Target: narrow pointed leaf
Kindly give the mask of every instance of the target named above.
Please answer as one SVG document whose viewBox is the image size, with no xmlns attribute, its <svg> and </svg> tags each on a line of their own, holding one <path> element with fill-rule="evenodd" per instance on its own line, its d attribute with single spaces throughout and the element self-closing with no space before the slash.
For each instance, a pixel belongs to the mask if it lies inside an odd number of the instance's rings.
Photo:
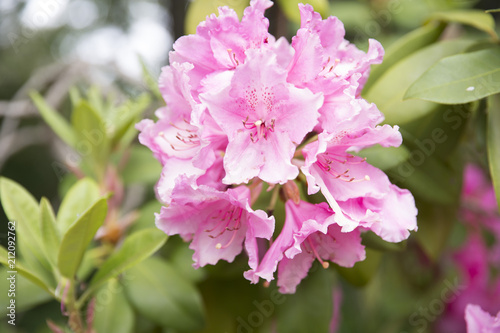
<svg viewBox="0 0 500 333">
<path fill-rule="evenodd" d="M 127 237 L 122 246 L 107 259 L 96 274 L 95 274 L 90 283 L 89 288 L 96 288 L 98 287 L 109 279 L 114 277 L 150 256 L 160 248 L 165 243 L 167 236 L 165 233 L 156 228 L 150 228 L 141 230 Z"/>
<path fill-rule="evenodd" d="M 492 178 L 499 209 L 500 212 L 500 95 L 489 96 L 488 103 L 488 113 L 487 136 L 487 147 L 490 171 Z"/>
<path fill-rule="evenodd" d="M 46 198 L 42 198 L 40 205 L 40 214 L 41 230 L 43 247 L 44 253 L 47 258 L 54 269 L 58 268 L 57 267 L 57 255 L 61 241 L 61 237 L 57 228 L 55 216 L 51 205 Z"/>
<path fill-rule="evenodd" d="M 83 178 L 71 187 L 62 201 L 57 217 L 57 223 L 59 231 L 63 234 L 81 215 L 85 211 L 96 201 L 99 199 L 100 192 L 99 187 L 95 181 L 89 178 Z"/>
<path fill-rule="evenodd" d="M 42 117 L 45 121 L 59 137 L 69 145 L 74 148 L 77 141 L 77 137 L 76 134 L 67 120 L 62 117 L 58 112 L 51 108 L 40 94 L 35 91 L 31 91 L 30 95 L 35 105 L 39 110 Z"/>
<path fill-rule="evenodd" d="M 101 198 L 87 210 L 82 215 L 67 231 L 63 236 L 58 256 L 58 267 L 61 274 L 66 277 L 73 278 L 79 267 L 87 247 L 94 237 L 97 231 L 104 221 L 107 213 L 107 204 L 105 198 Z"/>
<path fill-rule="evenodd" d="M 450 104 L 460 104 L 470 102 L 500 92 L 500 47 L 496 47 L 473 52 L 456 55 L 445 58 L 438 62 L 427 71 L 415 82 L 410 87 L 405 95 L 405 99 L 416 98 L 439 103 Z"/>
<path fill-rule="evenodd" d="M 77 135 L 76 149 L 84 156 L 91 161 L 96 170 L 98 176 L 102 176 L 105 164 L 109 156 L 109 141 L 106 127 L 102 117 L 96 109 L 88 103 L 82 100 L 73 110 L 71 121 Z"/>
</svg>

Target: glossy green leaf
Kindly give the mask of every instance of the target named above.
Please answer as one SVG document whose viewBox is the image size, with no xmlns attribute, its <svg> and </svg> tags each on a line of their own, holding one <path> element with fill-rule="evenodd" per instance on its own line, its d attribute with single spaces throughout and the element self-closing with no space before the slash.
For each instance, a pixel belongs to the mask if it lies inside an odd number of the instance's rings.
<svg viewBox="0 0 500 333">
<path fill-rule="evenodd" d="M 35 105 L 39 110 L 42 117 L 45 121 L 60 138 L 67 143 L 70 147 L 75 147 L 77 140 L 76 134 L 70 125 L 68 121 L 61 116 L 58 112 L 51 108 L 40 94 L 35 91 L 30 92 L 30 96 L 33 101 Z"/>
<path fill-rule="evenodd" d="M 127 278 L 127 282 L 123 284 L 128 298 L 131 303 L 138 313 L 159 325 L 181 331 L 198 330 L 202 328 L 204 323 L 202 301 L 198 292 L 194 286 L 188 281 L 179 275 L 177 271 L 169 264 L 155 257 L 151 257 L 128 270 L 126 274 Z"/>
<path fill-rule="evenodd" d="M 369 77 L 363 89 L 363 95 L 367 93 L 371 86 L 391 67 L 406 57 L 419 50 L 437 41 L 446 26 L 443 24 L 433 24 L 431 23 L 414 30 L 399 39 L 387 49 L 382 63 L 378 65 L 373 65 Z"/>
<path fill-rule="evenodd" d="M 123 179 L 126 184 L 135 183 L 143 183 L 152 184 L 158 181 L 160 175 L 162 170 L 161 164 L 154 158 L 150 150 L 143 146 L 134 145 L 130 150 L 130 156 L 122 174 Z"/>
<path fill-rule="evenodd" d="M 18 244 L 19 248 L 18 250 L 26 248 L 25 252 L 29 250 L 36 258 L 39 263 L 46 269 L 50 271 L 50 265 L 40 250 L 43 246 L 41 227 L 39 220 L 40 212 L 38 205 L 34 197 L 19 184 L 7 178 L 0 177 L 0 198 L 5 212 L 10 221 L 16 221 L 16 238 L 25 240 Z"/>
<path fill-rule="evenodd" d="M 167 236 L 164 232 L 156 228 L 151 228 L 138 231 L 127 237 L 121 247 L 108 258 L 93 277 L 88 288 L 96 288 L 108 280 L 120 274 L 126 270 L 149 257 L 161 247 L 166 242 Z"/>
<path fill-rule="evenodd" d="M 403 96 L 410 85 L 414 82 L 428 69 L 439 60 L 445 57 L 459 53 L 474 43 L 473 41 L 461 40 L 454 41 L 444 41 L 433 44 L 420 50 L 405 58 L 390 68 L 378 79 L 365 96 L 368 101 L 375 103 L 385 116 L 385 122 L 391 124 L 403 124 L 419 118 L 438 109 L 439 104 L 420 100 L 411 100 L 403 101 Z"/>
<path fill-rule="evenodd" d="M 58 267 L 61 274 L 66 277 L 73 278 L 79 267 L 87 247 L 94 237 L 97 231 L 104 221 L 107 213 L 107 203 L 105 198 L 101 198 L 83 213 L 69 228 L 63 236 L 58 256 Z"/>
<path fill-rule="evenodd" d="M 405 95 L 405 99 L 412 98 L 417 98 L 445 104 L 460 104 L 470 102 L 500 92 L 500 47 L 496 47 L 468 53 L 451 56 L 443 59 L 437 63 L 428 70 L 415 82 L 411 85 Z"/>
<path fill-rule="evenodd" d="M 40 205 L 40 218 L 42 239 L 43 249 L 45 256 L 49 261 L 54 270 L 57 268 L 57 255 L 61 241 L 61 237 L 57 228 L 56 223 L 56 219 L 52 207 L 50 203 L 46 198 L 42 198 Z"/>
<path fill-rule="evenodd" d="M 132 308 L 127 299 L 124 293 L 124 290 L 117 279 L 112 279 L 97 292 L 95 296 L 96 301 L 94 309 L 94 316 L 93 327 L 96 333 L 131 333 L 134 331 L 135 315 Z"/>
<path fill-rule="evenodd" d="M 365 286 L 372 278 L 376 273 L 380 265 L 382 253 L 374 249 L 366 248 L 366 257 L 365 261 L 357 262 L 354 266 L 350 268 L 334 265 L 340 275 L 350 283 L 355 286 Z"/>
<path fill-rule="evenodd" d="M 459 23 L 472 26 L 487 33 L 491 36 L 496 40 L 498 39 L 495 30 L 495 21 L 491 15 L 482 10 L 474 10 L 468 9 L 466 10 L 458 10 L 442 12 L 437 12 L 433 13 L 429 16 L 428 20 L 436 20 L 440 21 L 449 22 Z"/>
<path fill-rule="evenodd" d="M 15 267 L 10 265 L 14 264 L 9 261 L 8 251 L 2 246 L 0 246 L 0 263 L 4 265 L 8 272 L 15 268 L 15 271 L 20 274 L 21 274 L 35 284 L 51 294 L 54 295 L 54 291 L 48 284 L 38 277 L 38 273 L 32 271 L 23 265 L 20 259 L 16 258 L 15 263 Z"/>
<path fill-rule="evenodd" d="M 260 313 L 271 308 L 276 308 L 277 314 L 277 332 L 290 332 L 299 333 L 322 332 L 329 332 L 333 311 L 333 299 L 334 271 L 330 269 L 324 270 L 318 263 L 314 263 L 306 278 L 299 285 L 295 294 L 285 295 L 279 295 L 273 299 L 274 303 L 273 305 L 269 299 L 266 303 L 261 302 L 262 306 Z"/>
<path fill-rule="evenodd" d="M 487 146 L 489 165 L 499 209 L 500 212 L 500 95 L 489 96 L 488 103 L 488 112 L 487 135 Z"/>
<path fill-rule="evenodd" d="M 77 141 L 75 147 L 85 160 L 89 161 L 94 168 L 97 175 L 98 176 L 102 177 L 103 175 L 105 164 L 109 156 L 109 142 L 107 130 L 103 118 L 96 109 L 88 103 L 82 100 L 73 110 L 71 121 L 72 121 L 72 125 L 77 135 Z"/>
<path fill-rule="evenodd" d="M 192 34 L 196 33 L 196 28 L 198 24 L 205 20 L 208 15 L 214 14 L 218 15 L 218 7 L 223 6 L 228 6 L 236 11 L 240 18 L 242 16 L 244 8 L 248 6 L 249 2 L 248 0 L 195 0 L 190 2 L 187 11 L 185 21 L 185 30 L 186 34 Z"/>
<path fill-rule="evenodd" d="M 278 0 L 279 5 L 288 19 L 295 23 L 300 24 L 300 18 L 299 5 L 300 3 L 313 5 L 312 6 L 316 12 L 320 13 L 323 18 L 328 17 L 329 9 L 329 4 L 328 0 L 306 0 L 302 1 L 298 0 Z"/>
<path fill-rule="evenodd" d="M 81 215 L 85 211 L 97 200 L 99 199 L 100 191 L 98 184 L 90 178 L 83 178 L 73 185 L 67 193 L 62 202 L 57 215 L 57 223 L 60 233 L 63 234 Z"/>
<path fill-rule="evenodd" d="M 384 147 L 377 145 L 362 150 L 354 155 L 360 156 L 366 158 L 368 163 L 382 170 L 386 170 L 396 166 L 406 161 L 409 156 L 409 152 L 408 148 L 403 145 L 396 147 Z"/>
</svg>

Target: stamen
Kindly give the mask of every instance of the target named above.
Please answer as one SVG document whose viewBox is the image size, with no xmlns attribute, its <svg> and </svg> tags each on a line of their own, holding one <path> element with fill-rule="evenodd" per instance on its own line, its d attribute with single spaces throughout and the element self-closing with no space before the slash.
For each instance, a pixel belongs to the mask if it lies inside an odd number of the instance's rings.
<svg viewBox="0 0 500 333">
<path fill-rule="evenodd" d="M 233 63 L 234 67 L 237 67 L 239 65 L 239 61 L 236 59 L 236 55 L 233 51 L 232 53 L 232 49 L 227 49 L 227 50 L 229 57 L 230 58 L 232 63 Z"/>
<path fill-rule="evenodd" d="M 310 238 L 309 236 L 307 239 L 307 240 L 312 251 L 317 260 L 320 262 L 323 267 L 323 268 L 327 269 L 329 267 L 329 263 L 322 260 L 319 255 L 317 251 Z"/>
</svg>

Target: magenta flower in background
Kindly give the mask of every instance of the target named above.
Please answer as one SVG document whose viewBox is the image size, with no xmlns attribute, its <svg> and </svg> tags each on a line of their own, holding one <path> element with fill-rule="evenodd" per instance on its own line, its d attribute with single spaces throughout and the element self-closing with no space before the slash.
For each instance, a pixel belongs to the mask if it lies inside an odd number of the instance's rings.
<svg viewBox="0 0 500 333">
<path fill-rule="evenodd" d="M 488 312 L 493 313 L 500 311 L 500 278 L 491 274 L 491 269 L 498 269 L 500 248 L 500 221 L 492 183 L 486 176 L 482 169 L 474 165 L 468 165 L 464 172 L 464 182 L 461 201 L 461 219 L 467 229 L 467 236 L 463 245 L 452 254 L 452 259 L 458 270 L 461 285 L 465 287 L 447 306 L 445 312 L 437 324 L 439 331 L 465 332 L 464 311 L 466 316 L 468 332 L 491 332 L 487 330 L 475 330 L 483 326 L 477 326 L 481 318 L 485 318 L 481 313 L 486 314 L 481 308 Z M 484 232 L 491 233 L 493 242 L 489 245 L 484 237 Z M 477 304 L 474 307 L 467 304 Z"/>
<path fill-rule="evenodd" d="M 268 0 L 252 0 L 240 22 L 234 11 L 226 7 L 219 8 L 219 16 L 211 15 L 198 26 L 196 34 L 182 37 L 176 41 L 170 56 L 170 66 L 164 67 L 160 80 L 160 90 L 167 105 L 157 111 L 158 121 L 144 120 L 138 124 L 140 142 L 150 148 L 164 168 L 155 190 L 159 200 L 165 205 L 156 217 L 156 226 L 171 236 L 177 234 L 190 243 L 195 267 L 216 263 L 220 260 L 232 261 L 244 248 L 249 260 L 249 268 L 243 275 L 254 284 L 261 278 L 272 281 L 276 270 L 281 293 L 293 293 L 316 259 L 327 269 L 329 261 L 348 268 L 365 258 L 365 250 L 361 242 L 361 233 L 371 230 L 388 242 L 398 242 L 407 238 L 412 230 L 416 230 L 416 208 L 411 192 L 393 185 L 384 173 L 356 154 L 364 148 L 379 144 L 385 147 L 401 145 L 402 139 L 397 126 L 379 125 L 384 119 L 377 107 L 359 96 L 372 64 L 380 63 L 384 52 L 378 41 L 370 40 L 368 53 L 361 51 L 344 39 L 344 25 L 334 16 L 324 20 L 308 5 L 300 5 L 301 26 L 291 44 L 284 38 L 276 39 L 268 33 L 268 22 L 263 12 L 273 4 Z M 260 196 L 271 195 L 261 190 L 265 187 L 273 193 L 268 208 L 272 213 L 279 193 L 285 203 L 286 217 L 280 234 L 274 231 L 275 218 L 256 208 Z M 310 196 L 320 191 L 325 202 L 312 204 Z M 300 193 L 298 183 L 307 186 L 308 194 Z M 269 246 L 261 242 L 269 239 Z"/>
<path fill-rule="evenodd" d="M 488 312 L 485 312 L 479 305 L 468 304 L 465 311 L 465 318 L 467 325 L 467 333 L 500 333 L 500 311 L 495 317 L 491 316 Z"/>
</svg>

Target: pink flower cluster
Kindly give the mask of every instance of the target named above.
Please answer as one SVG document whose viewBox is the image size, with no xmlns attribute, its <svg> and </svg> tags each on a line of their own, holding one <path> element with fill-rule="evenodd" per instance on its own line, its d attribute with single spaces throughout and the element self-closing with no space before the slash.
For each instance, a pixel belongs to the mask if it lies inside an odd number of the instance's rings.
<svg viewBox="0 0 500 333">
<path fill-rule="evenodd" d="M 273 4 L 268 0 L 252 0 L 240 21 L 234 11 L 226 7 L 219 8 L 219 15 L 211 15 L 198 26 L 196 34 L 178 38 L 169 57 L 171 66 L 164 67 L 158 84 L 167 106 L 156 111 L 157 121 L 143 120 L 138 125 L 140 142 L 150 148 L 164 168 L 156 188 L 158 198 L 164 205 L 156 218 L 156 226 L 170 235 L 178 234 L 191 244 L 195 268 L 214 263 L 222 259 L 231 262 L 245 247 L 251 269 L 243 275 L 255 284 L 261 278 L 271 281 L 276 270 L 281 292 L 292 293 L 317 258 L 326 268 L 329 261 L 349 267 L 366 257 L 359 233 L 370 230 L 388 242 L 398 242 L 407 238 L 411 230 L 416 230 L 416 209 L 411 192 L 394 186 L 383 172 L 352 153 L 373 145 L 400 146 L 402 139 L 397 126 L 377 126 L 384 118 L 376 106 L 359 97 L 368 76 L 370 65 L 381 62 L 384 50 L 376 40 L 370 40 L 368 53 L 361 51 L 344 39 L 343 24 L 334 16 L 324 20 L 308 5 L 300 5 L 301 26 L 291 44 L 284 38 L 276 39 L 268 33 L 269 23 L 263 12 Z M 275 235 L 275 219 L 266 212 L 251 208 L 264 189 L 278 188 L 285 200 L 286 219 L 279 235 Z M 325 202 L 312 204 L 309 195 L 322 192 Z M 300 195 L 297 184 L 307 182 L 308 193 Z M 266 253 L 261 245 L 263 239 L 272 241 Z"/>
</svg>

